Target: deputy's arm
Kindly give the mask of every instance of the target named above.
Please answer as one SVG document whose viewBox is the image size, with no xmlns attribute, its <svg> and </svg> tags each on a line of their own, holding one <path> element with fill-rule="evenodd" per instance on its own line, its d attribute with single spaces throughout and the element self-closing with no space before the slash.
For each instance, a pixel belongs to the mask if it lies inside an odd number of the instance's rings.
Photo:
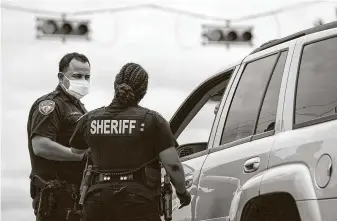
<svg viewBox="0 0 337 221">
<path fill-rule="evenodd" d="M 171 177 L 171 181 L 175 188 L 178 193 L 183 193 L 186 191 L 185 182 L 185 176 L 183 168 L 176 150 L 175 147 L 170 147 L 170 148 L 163 150 L 159 155 L 161 162 L 166 171 L 170 176 Z"/>
<path fill-rule="evenodd" d="M 78 154 L 82 154 L 84 155 L 88 150 L 89 152 L 89 148 L 85 138 L 86 136 L 85 134 L 87 121 L 88 119 L 88 114 L 87 114 L 83 116 L 78 120 L 76 127 L 72 136 L 69 142 L 70 144 L 72 153 Z"/>
<path fill-rule="evenodd" d="M 31 139 L 33 152 L 37 155 L 44 158 L 51 160 L 60 161 L 80 161 L 84 155 L 75 154 L 71 152 L 70 148 L 67 147 L 55 142 L 60 129 L 62 116 L 61 109 L 62 103 L 56 100 L 43 100 L 34 107 L 32 114 L 29 138 Z"/>
<path fill-rule="evenodd" d="M 155 132 L 154 141 L 157 147 L 157 152 L 162 163 L 167 173 L 170 175 L 172 183 L 178 193 L 184 193 L 186 189 L 185 186 L 185 178 L 184 171 L 177 152 L 175 148 L 178 144 L 174 136 L 171 131 L 170 127 L 167 121 L 159 114 L 153 116 L 155 116 L 156 127 Z"/>
<path fill-rule="evenodd" d="M 89 151 L 87 150 L 77 149 L 72 147 L 71 150 L 72 153 L 78 154 L 82 154 L 83 155 L 87 152 Z"/>
<path fill-rule="evenodd" d="M 34 153 L 39 156 L 50 160 L 61 161 L 80 161 L 83 157 L 84 153 L 75 153 L 71 151 L 71 149 L 51 140 L 50 138 L 39 136 L 37 135 L 32 138 L 32 145 Z"/>
</svg>

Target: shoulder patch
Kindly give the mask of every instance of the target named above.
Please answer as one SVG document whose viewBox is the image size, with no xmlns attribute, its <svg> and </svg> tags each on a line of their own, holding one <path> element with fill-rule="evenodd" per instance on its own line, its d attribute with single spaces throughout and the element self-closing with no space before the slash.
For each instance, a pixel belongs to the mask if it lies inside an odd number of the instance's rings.
<svg viewBox="0 0 337 221">
<path fill-rule="evenodd" d="M 55 108 L 55 102 L 51 100 L 44 100 L 39 103 L 39 110 L 41 114 L 46 115 L 50 114 Z"/>
</svg>

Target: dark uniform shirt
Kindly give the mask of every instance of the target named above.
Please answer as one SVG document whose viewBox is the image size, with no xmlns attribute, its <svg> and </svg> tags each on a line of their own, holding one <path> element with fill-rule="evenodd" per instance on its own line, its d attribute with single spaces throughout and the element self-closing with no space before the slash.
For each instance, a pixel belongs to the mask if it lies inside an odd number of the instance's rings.
<svg viewBox="0 0 337 221">
<path fill-rule="evenodd" d="M 100 108 L 92 111 L 82 117 L 79 121 L 70 142 L 72 147 L 78 149 L 91 149 L 93 163 L 98 166 L 100 170 L 106 170 L 123 171 L 137 168 L 141 165 L 158 156 L 160 152 L 170 147 L 176 147 L 178 144 L 172 133 L 168 123 L 163 117 L 154 111 L 138 106 L 126 108 L 120 105 L 114 100 L 109 106 Z M 159 160 L 153 163 L 159 165 Z"/>
<path fill-rule="evenodd" d="M 58 85 L 57 88 L 52 92 L 37 99 L 32 106 L 30 110 L 27 127 L 28 139 L 28 144 L 32 168 L 31 175 L 39 175 L 45 179 L 53 179 L 58 178 L 69 182 L 70 183 L 79 183 L 81 179 L 84 166 L 82 162 L 74 161 L 54 161 L 43 158 L 34 154 L 32 147 L 32 138 L 36 135 L 49 138 L 54 141 L 64 146 L 69 147 L 69 141 L 76 126 L 76 121 L 87 112 L 82 103 L 69 95 Z"/>
</svg>

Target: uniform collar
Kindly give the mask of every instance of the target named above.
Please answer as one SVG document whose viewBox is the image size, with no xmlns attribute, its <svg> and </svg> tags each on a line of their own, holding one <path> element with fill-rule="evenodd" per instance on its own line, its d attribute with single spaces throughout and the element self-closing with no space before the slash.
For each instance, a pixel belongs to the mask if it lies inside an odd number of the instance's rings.
<svg viewBox="0 0 337 221">
<path fill-rule="evenodd" d="M 75 97 L 72 96 L 65 92 L 65 90 L 59 85 L 56 87 L 56 91 L 60 93 L 64 100 L 68 100 L 76 104 L 82 104 L 80 100 L 75 98 Z"/>
</svg>

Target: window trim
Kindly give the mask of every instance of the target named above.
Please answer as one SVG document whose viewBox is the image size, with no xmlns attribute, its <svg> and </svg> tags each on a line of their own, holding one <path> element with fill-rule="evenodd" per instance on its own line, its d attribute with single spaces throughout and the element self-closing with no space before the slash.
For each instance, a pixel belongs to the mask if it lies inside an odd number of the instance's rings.
<svg viewBox="0 0 337 221">
<path fill-rule="evenodd" d="M 271 80 L 274 73 L 275 69 L 277 65 L 282 52 L 280 51 L 277 56 L 276 60 L 272 68 L 271 73 L 265 87 L 263 92 L 262 99 L 260 101 L 259 107 L 258 109 L 257 116 L 255 120 L 253 132 L 252 136 L 256 135 L 257 126 L 261 112 L 265 97 Z"/>
<path fill-rule="evenodd" d="M 211 148 L 210 150 L 209 148 L 209 154 L 213 153 L 214 152 L 221 151 L 221 150 L 229 148 L 246 143 L 250 142 L 251 141 L 253 136 L 251 134 L 250 136 L 243 138 L 227 143 L 224 144 L 220 144 L 220 146 Z"/>
<path fill-rule="evenodd" d="M 293 129 L 297 129 L 305 127 L 314 125 L 323 123 L 328 122 L 334 120 L 336 120 L 337 118 L 337 113 L 335 114 L 334 114 L 318 118 L 316 118 L 316 119 L 297 124 L 293 125 Z"/>
<path fill-rule="evenodd" d="M 233 141 L 229 143 L 223 144 L 217 147 L 212 148 L 208 150 L 210 152 L 207 154 L 210 154 L 214 152 L 221 151 L 221 150 L 229 148 L 246 143 L 267 137 L 275 135 L 275 130 L 271 130 L 271 131 L 264 132 L 259 134 L 253 135 L 243 138 Z M 188 155 L 190 156 L 194 155 L 193 153 L 192 155 Z M 194 156 L 193 158 L 195 158 Z"/>
<path fill-rule="evenodd" d="M 200 157 L 205 155 L 209 155 L 208 154 L 210 150 L 211 149 L 205 149 L 205 150 L 197 152 L 198 153 L 194 153 L 190 155 L 189 155 L 179 158 L 181 162 L 187 161 L 192 159 Z"/>
<path fill-rule="evenodd" d="M 265 96 L 266 90 L 266 88 L 268 88 L 271 78 L 271 77 L 276 66 L 279 58 L 282 52 L 285 51 L 289 51 L 289 47 L 287 47 L 276 51 L 270 52 L 272 53 L 265 54 L 262 56 L 255 59 L 249 61 L 245 63 L 243 63 L 244 67 L 242 71 L 239 79 L 238 82 L 235 87 L 234 92 L 229 105 L 228 110 L 226 114 L 226 120 L 225 120 L 220 139 L 220 146 L 232 143 L 237 141 L 233 141 L 228 143 L 221 144 L 224 132 L 225 127 L 228 119 L 228 115 L 231 109 L 232 103 L 234 99 L 237 89 L 238 85 L 239 85 L 246 68 L 248 64 L 249 64 L 258 60 L 260 60 L 270 56 L 277 55 L 277 56 L 273 65 L 270 76 L 266 85 L 266 87 L 264 91 L 264 93 L 260 101 L 257 117 L 255 120 L 254 125 L 254 129 L 252 135 L 251 135 L 247 137 L 251 137 L 255 135 L 254 133 L 255 133 L 257 125 L 258 117 L 260 113 L 263 101 Z"/>
<path fill-rule="evenodd" d="M 337 114 L 334 114 L 323 117 L 318 118 L 300 123 L 296 123 L 296 107 L 297 93 L 299 78 L 300 69 L 302 62 L 304 47 L 311 44 L 337 37 L 337 34 L 332 34 L 334 35 L 327 36 L 317 39 L 311 40 L 302 44 L 301 48 L 300 55 L 297 67 L 295 84 L 293 102 L 293 114 L 292 121 L 293 129 L 297 129 L 309 126 L 318 124 L 336 119 L 337 119 Z"/>
<path fill-rule="evenodd" d="M 275 70 L 280 58 L 282 53 L 284 52 L 288 52 L 287 53 L 285 60 L 285 64 L 286 63 L 288 55 L 289 49 L 288 48 L 280 50 L 278 56 L 271 72 L 271 74 L 266 85 L 262 99 L 260 102 L 260 104 L 256 120 L 255 121 L 253 135 L 254 136 L 261 134 L 264 134 L 265 132 L 260 133 L 256 133 L 257 128 L 259 119 L 261 112 L 265 97 L 269 87 L 269 85 L 273 76 Z M 277 102 L 276 110 L 275 121 L 277 120 L 276 119 L 278 103 Z M 282 76 L 283 78 L 284 70 L 285 66 L 284 66 L 282 74 Z M 281 90 L 281 84 L 280 86 L 279 90 Z M 281 79 L 281 83 L 282 83 L 282 78 Z M 276 124 L 276 122 L 274 123 Z"/>
<path fill-rule="evenodd" d="M 257 140 L 263 138 L 275 135 L 275 130 L 271 130 L 269 131 L 264 132 L 257 134 L 253 135 L 251 141 Z"/>
<path fill-rule="evenodd" d="M 230 79 L 228 83 L 228 87 L 227 87 L 221 100 L 219 108 L 217 113 L 214 119 L 214 124 L 212 128 L 210 137 L 208 143 L 208 148 L 211 149 L 220 145 L 220 141 L 221 135 L 224 125 L 224 123 L 226 119 L 226 113 L 228 109 L 229 101 L 233 95 L 233 89 L 236 85 L 238 80 L 239 79 L 242 72 L 244 62 L 242 60 L 239 65 L 236 66 Z"/>
<path fill-rule="evenodd" d="M 207 142 L 208 142 L 207 150 L 208 149 L 212 149 L 214 146 L 214 142 L 216 141 L 218 129 L 219 126 L 221 121 L 222 114 L 225 109 L 226 102 L 228 98 L 234 83 L 240 70 L 241 64 L 241 63 L 233 67 L 226 69 L 227 70 L 222 72 L 227 72 L 231 70 L 232 70 L 232 72 L 230 78 L 228 79 L 228 83 L 221 99 L 219 105 L 218 111 L 215 116 L 213 120 L 212 128 L 211 129 L 209 138 Z"/>
</svg>

